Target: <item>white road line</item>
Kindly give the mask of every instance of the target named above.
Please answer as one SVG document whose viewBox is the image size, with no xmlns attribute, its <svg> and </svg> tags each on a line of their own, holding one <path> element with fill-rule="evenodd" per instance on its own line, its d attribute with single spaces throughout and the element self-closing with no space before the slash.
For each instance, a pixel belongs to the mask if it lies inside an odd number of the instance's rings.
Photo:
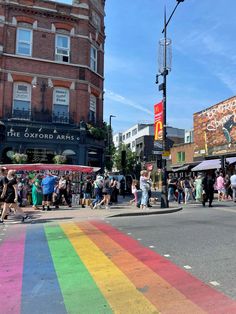
<svg viewBox="0 0 236 314">
<path fill-rule="evenodd" d="M 128 232 L 130 233 L 127 233 L 127 235 L 131 235 L 133 233 Z"/>
<path fill-rule="evenodd" d="M 139 238 L 136 240 L 140 241 L 143 239 Z"/>
<path fill-rule="evenodd" d="M 165 257 L 170 257 L 170 255 L 168 254 L 164 254 Z"/>
<path fill-rule="evenodd" d="M 210 284 L 214 286 L 221 286 L 219 285 L 221 284 L 216 281 L 211 281 Z"/>
<path fill-rule="evenodd" d="M 184 268 L 187 269 L 192 269 L 192 267 L 188 265 L 184 265 Z"/>
<path fill-rule="evenodd" d="M 151 245 L 150 244 L 149 248 L 155 248 L 155 246 Z"/>
</svg>

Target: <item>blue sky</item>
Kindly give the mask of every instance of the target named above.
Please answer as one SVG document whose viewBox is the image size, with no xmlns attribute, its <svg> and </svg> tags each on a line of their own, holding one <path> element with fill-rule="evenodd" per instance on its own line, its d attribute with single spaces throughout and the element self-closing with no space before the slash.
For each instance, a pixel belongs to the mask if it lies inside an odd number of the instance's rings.
<svg viewBox="0 0 236 314">
<path fill-rule="evenodd" d="M 236 48 L 235 33 L 236 25 L 235 18 L 236 0 L 185 0 L 177 9 L 167 29 L 167 35 L 172 41 L 172 69 L 167 78 L 167 125 L 188 129 L 193 127 L 193 114 L 219 102 L 235 95 L 236 85 Z M 137 123 L 145 122 L 152 123 L 154 118 L 153 105 L 162 100 L 162 94 L 155 83 L 155 78 L 158 71 L 158 42 L 162 37 L 164 5 L 166 9 L 168 18 L 176 4 L 176 0 L 106 0 L 106 8 L 105 81 L 104 120 L 108 122 L 110 114 L 117 116 L 112 119 L 112 127 L 114 132 L 122 131 Z M 71 3 L 70 0 L 57 1 Z"/>
</svg>

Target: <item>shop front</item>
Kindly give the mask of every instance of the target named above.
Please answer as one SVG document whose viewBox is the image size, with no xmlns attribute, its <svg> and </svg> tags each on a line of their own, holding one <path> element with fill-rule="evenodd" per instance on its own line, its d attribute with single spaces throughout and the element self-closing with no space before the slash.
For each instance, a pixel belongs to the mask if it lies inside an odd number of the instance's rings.
<svg viewBox="0 0 236 314">
<path fill-rule="evenodd" d="M 5 134 L 5 139 L 1 144 L 0 152 L 1 158 L 1 163 L 12 163 L 14 154 L 19 153 L 27 155 L 27 163 L 47 163 L 51 164 L 55 162 L 53 157 L 60 155 L 65 157 L 65 163 L 70 164 L 93 165 L 91 166 L 102 167 L 104 145 L 102 141 L 93 142 L 85 130 L 70 128 L 68 126 L 52 127 L 48 126 L 44 127 L 37 125 L 26 126 L 22 124 L 8 124 L 6 121 L 5 126 L 6 129 Z M 91 147 L 91 143 L 93 143 L 92 150 Z"/>
</svg>

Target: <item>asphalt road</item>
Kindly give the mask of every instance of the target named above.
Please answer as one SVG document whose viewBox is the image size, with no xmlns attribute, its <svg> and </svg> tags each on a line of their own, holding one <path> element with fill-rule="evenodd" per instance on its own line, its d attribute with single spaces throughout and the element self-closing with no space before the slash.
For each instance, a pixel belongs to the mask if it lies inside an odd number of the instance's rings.
<svg viewBox="0 0 236 314">
<path fill-rule="evenodd" d="M 106 221 L 126 234 L 141 242 L 144 246 L 149 247 L 160 255 L 165 256 L 172 262 L 198 278 L 202 281 L 236 300 L 236 206 L 231 203 L 223 206 L 219 203 L 215 203 L 215 207 L 211 208 L 206 207 L 204 208 L 199 205 L 191 205 L 185 206 L 183 210 L 179 212 L 165 215 L 149 216 L 127 217 L 107 219 Z"/>
</svg>

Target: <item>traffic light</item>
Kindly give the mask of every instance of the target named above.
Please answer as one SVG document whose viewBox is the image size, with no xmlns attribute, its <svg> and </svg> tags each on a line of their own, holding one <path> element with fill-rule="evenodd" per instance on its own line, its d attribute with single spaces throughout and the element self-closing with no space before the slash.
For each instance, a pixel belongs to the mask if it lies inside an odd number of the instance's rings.
<svg viewBox="0 0 236 314">
<path fill-rule="evenodd" d="M 220 163 L 222 172 L 223 171 L 225 170 L 225 157 L 223 156 L 221 156 Z"/>
<path fill-rule="evenodd" d="M 157 156 L 157 167 L 158 169 L 162 169 L 162 155 L 160 154 L 158 155 Z"/>
</svg>

